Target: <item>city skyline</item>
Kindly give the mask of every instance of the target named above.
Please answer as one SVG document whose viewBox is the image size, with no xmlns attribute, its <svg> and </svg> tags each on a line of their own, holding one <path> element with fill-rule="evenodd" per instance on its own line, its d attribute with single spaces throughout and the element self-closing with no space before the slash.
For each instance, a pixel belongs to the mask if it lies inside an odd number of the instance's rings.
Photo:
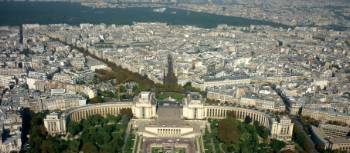
<svg viewBox="0 0 350 153">
<path fill-rule="evenodd" d="M 303 153 L 350 152 L 350 25 L 349 2 L 344 0 L 320 0 L 296 1 L 278 0 L 218 1 L 190 0 L 150 1 L 114 0 L 106 1 L 60 0 L 55 2 L 50 1 L 0 1 L 0 140 L 0 153 L 22 152 L 27 153 L 182 153 L 227 153 L 231 152 L 254 153 L 294 152 Z"/>
</svg>

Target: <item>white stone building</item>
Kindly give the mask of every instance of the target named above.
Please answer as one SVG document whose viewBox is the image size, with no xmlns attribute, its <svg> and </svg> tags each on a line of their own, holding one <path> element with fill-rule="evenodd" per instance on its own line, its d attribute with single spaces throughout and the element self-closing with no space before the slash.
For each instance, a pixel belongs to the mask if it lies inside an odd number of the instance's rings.
<svg viewBox="0 0 350 153">
<path fill-rule="evenodd" d="M 206 125 L 207 119 L 223 119 L 227 117 L 229 113 L 234 115 L 238 120 L 243 120 L 247 117 L 250 117 L 253 121 L 257 121 L 261 125 L 271 130 L 271 136 L 274 138 L 285 141 L 290 141 L 293 133 L 293 124 L 289 118 L 283 117 L 278 121 L 274 120 L 267 114 L 258 110 L 231 106 L 209 105 L 203 102 L 204 100 L 199 93 L 190 93 L 183 101 L 182 106 L 173 102 L 169 105 L 165 105 L 157 109 L 157 105 L 154 93 L 150 92 L 141 92 L 140 95 L 135 98 L 133 102 L 118 102 L 104 103 L 80 107 L 63 112 L 64 116 L 60 117 L 57 113 L 49 114 L 44 121 L 45 126 L 50 134 L 66 134 L 65 123 L 66 118 L 77 122 L 90 116 L 98 114 L 103 116 L 120 114 L 122 109 L 131 109 L 134 116 L 133 123 L 133 127 L 138 129 L 138 134 L 143 137 L 149 139 L 165 138 L 166 137 L 190 139 L 198 139 Z"/>
<path fill-rule="evenodd" d="M 139 96 L 137 97 L 136 97 L 134 106 L 132 108 L 133 113 L 136 118 L 152 118 L 156 117 L 156 107 L 155 105 L 156 101 L 154 93 L 148 92 L 141 92 Z"/>
<path fill-rule="evenodd" d="M 294 125 L 291 121 L 291 119 L 285 116 L 283 116 L 279 121 L 274 119 L 272 120 L 271 131 L 271 137 L 277 139 L 277 140 L 286 141 L 290 141 L 292 140 L 293 130 Z"/>
<path fill-rule="evenodd" d="M 46 118 L 44 120 L 44 125 L 50 135 L 65 134 L 66 132 L 66 122 L 65 117 L 61 116 L 63 114 L 61 114 L 54 112 L 46 116 Z"/>
</svg>

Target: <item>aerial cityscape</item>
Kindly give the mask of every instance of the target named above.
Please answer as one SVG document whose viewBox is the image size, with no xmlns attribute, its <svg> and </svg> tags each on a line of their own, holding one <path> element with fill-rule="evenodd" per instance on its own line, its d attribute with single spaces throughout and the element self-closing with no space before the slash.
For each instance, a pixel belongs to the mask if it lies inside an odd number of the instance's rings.
<svg viewBox="0 0 350 153">
<path fill-rule="evenodd" d="M 0 153 L 350 153 L 350 0 L 142 0 L 0 0 Z"/>
</svg>

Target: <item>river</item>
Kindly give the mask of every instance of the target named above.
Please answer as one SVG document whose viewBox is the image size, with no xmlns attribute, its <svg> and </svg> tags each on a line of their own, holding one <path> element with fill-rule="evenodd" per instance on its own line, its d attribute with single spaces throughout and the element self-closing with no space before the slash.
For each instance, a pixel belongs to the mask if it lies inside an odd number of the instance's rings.
<svg viewBox="0 0 350 153">
<path fill-rule="evenodd" d="M 165 12 L 161 13 L 154 12 L 152 8 L 139 7 L 127 8 L 93 8 L 82 6 L 78 3 L 58 2 L 0 2 L 0 26 L 9 25 L 18 25 L 31 23 L 48 24 L 52 24 L 65 23 L 73 25 L 77 25 L 81 23 L 91 23 L 96 24 L 103 23 L 107 24 L 128 25 L 133 24 L 133 22 L 164 22 L 173 25 L 191 25 L 206 28 L 213 28 L 220 24 L 224 24 L 236 26 L 263 25 L 268 25 L 276 27 L 285 27 L 283 25 L 267 21 L 248 19 L 247 18 L 223 16 L 205 13 L 188 11 L 177 9 L 168 8 Z"/>
</svg>

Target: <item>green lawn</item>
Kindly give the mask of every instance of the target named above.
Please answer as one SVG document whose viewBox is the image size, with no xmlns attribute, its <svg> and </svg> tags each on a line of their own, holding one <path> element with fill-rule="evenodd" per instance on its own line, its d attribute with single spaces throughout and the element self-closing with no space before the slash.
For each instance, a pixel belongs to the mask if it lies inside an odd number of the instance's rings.
<svg viewBox="0 0 350 153">
<path fill-rule="evenodd" d="M 171 97 L 177 100 L 178 101 L 182 101 L 182 100 L 185 96 L 184 94 L 176 92 L 162 92 L 157 95 L 157 99 L 162 100 L 167 99 L 165 98 Z"/>
<path fill-rule="evenodd" d="M 163 148 L 155 147 L 152 148 L 152 153 L 164 153 Z"/>
<path fill-rule="evenodd" d="M 186 149 L 182 148 L 177 148 L 176 150 L 175 148 L 175 153 L 186 153 Z"/>
</svg>

